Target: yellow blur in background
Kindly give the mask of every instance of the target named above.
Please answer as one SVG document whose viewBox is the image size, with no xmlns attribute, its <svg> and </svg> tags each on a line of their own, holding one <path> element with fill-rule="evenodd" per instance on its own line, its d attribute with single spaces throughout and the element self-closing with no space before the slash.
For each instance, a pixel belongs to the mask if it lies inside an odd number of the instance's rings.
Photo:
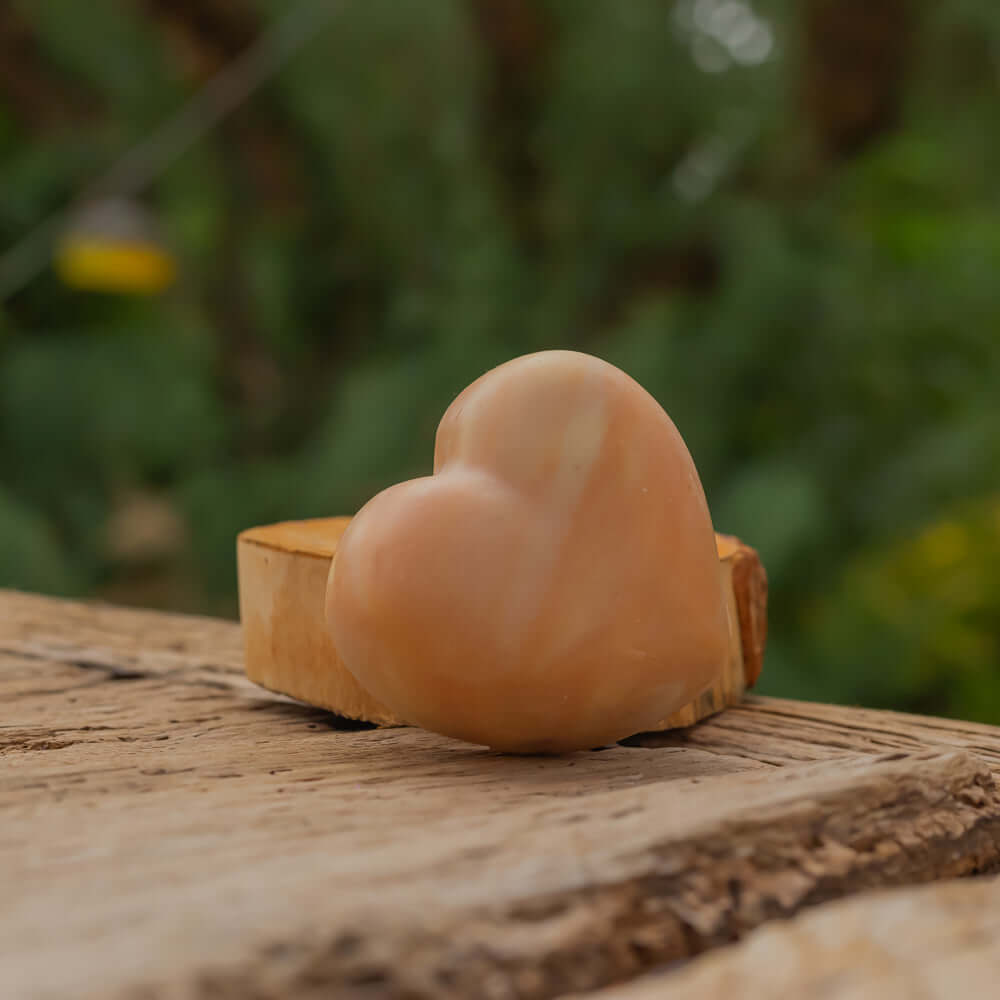
<svg viewBox="0 0 1000 1000">
<path fill-rule="evenodd" d="M 152 219 L 137 203 L 123 200 L 99 202 L 88 206 L 73 221 L 56 244 L 53 261 L 56 272 L 63 283 L 74 289 L 107 293 L 157 295 L 167 289 L 175 280 L 177 268 L 175 259 L 158 234 Z"/>
</svg>

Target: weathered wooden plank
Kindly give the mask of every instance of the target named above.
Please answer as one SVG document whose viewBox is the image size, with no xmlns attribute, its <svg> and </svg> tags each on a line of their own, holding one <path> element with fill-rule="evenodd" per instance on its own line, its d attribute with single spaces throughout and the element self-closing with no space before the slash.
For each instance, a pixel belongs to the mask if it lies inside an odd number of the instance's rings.
<svg viewBox="0 0 1000 1000">
<path fill-rule="evenodd" d="M 862 713 L 762 700 L 677 736 L 663 748 L 621 747 L 551 759 L 503 757 L 413 729 L 366 730 L 259 690 L 241 675 L 241 633 L 233 624 L 1 594 L 0 604 L 0 885 L 0 996 L 315 996 L 359 989 L 365 996 L 548 997 L 605 984 L 731 939 L 769 918 L 867 887 L 904 884 L 990 868 L 1000 855 L 1000 797 L 988 762 L 1000 755 L 1000 733 L 989 728 L 926 721 L 884 713 Z"/>
<path fill-rule="evenodd" d="M 585 994 L 589 1000 L 716 1000 L 774 1000 L 816 1000 L 969 1000 L 995 996 L 1000 978 L 1000 882 L 994 877 L 865 894 L 829 904 L 754 931 L 741 943 L 703 957 L 678 970 L 649 975 L 628 984 Z"/>
<path fill-rule="evenodd" d="M 751 696 L 740 706 L 682 733 L 644 733 L 625 742 L 644 747 L 702 748 L 717 753 L 750 757 L 754 760 L 777 765 L 832 759 L 837 757 L 934 748 L 955 748 L 965 750 L 988 762 L 995 769 L 1000 768 L 1000 728 L 983 724 L 878 710 Z"/>
</svg>

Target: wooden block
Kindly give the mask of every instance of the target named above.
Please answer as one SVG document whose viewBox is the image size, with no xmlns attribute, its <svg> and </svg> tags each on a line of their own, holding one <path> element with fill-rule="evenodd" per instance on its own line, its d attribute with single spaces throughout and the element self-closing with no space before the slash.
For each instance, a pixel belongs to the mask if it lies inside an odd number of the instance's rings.
<svg viewBox="0 0 1000 1000">
<path fill-rule="evenodd" d="M 240 612 L 245 634 L 247 677 L 264 687 L 351 718 L 386 725 L 404 724 L 389 709 L 367 694 L 341 662 L 323 619 L 326 582 L 339 539 L 350 522 L 348 516 L 279 523 L 245 530 L 238 537 Z M 732 536 L 716 535 L 716 539 L 730 605 L 730 656 L 721 677 L 695 701 L 662 720 L 655 730 L 685 727 L 740 701 L 760 674 L 766 637 L 767 578 L 756 552 Z"/>
</svg>

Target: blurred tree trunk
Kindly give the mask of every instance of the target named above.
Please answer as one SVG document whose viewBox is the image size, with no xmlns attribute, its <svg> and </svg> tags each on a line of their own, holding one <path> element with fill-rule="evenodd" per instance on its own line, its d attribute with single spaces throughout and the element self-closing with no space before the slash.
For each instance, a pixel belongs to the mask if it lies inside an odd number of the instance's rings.
<svg viewBox="0 0 1000 1000">
<path fill-rule="evenodd" d="M 236 446 L 245 455 L 265 451 L 271 444 L 266 431 L 282 408 L 283 383 L 279 367 L 261 338 L 246 270 L 244 253 L 251 226 L 245 205 L 259 199 L 273 211 L 298 212 L 306 200 L 300 161 L 301 147 L 288 125 L 259 95 L 219 125 L 221 159 L 227 176 L 227 201 L 218 255 L 218 270 L 206 302 L 215 319 L 220 351 L 217 374 L 225 396 L 240 415 Z M 251 6 L 237 0 L 142 0 L 146 8 L 193 83 L 201 85 L 243 53 L 268 28 Z"/>
<path fill-rule="evenodd" d="M 898 120 L 905 87 L 914 17 L 911 0 L 809 0 L 804 11 L 804 97 L 807 113 L 822 152 L 830 159 L 850 156 L 895 126 Z"/>
<path fill-rule="evenodd" d="M 545 82 L 545 74 L 554 37 L 553 29 L 542 6 L 534 0 L 470 0 L 472 22 L 479 36 L 488 72 L 484 127 L 486 148 L 492 151 L 507 212 L 514 221 L 520 237 L 530 246 L 539 239 L 534 214 L 540 178 L 538 167 L 532 153 L 531 144 Z"/>
</svg>

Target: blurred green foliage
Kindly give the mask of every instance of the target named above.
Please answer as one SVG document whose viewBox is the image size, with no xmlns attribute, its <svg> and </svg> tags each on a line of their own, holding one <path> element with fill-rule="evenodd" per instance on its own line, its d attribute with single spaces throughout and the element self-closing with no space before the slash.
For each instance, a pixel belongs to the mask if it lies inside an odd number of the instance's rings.
<svg viewBox="0 0 1000 1000">
<path fill-rule="evenodd" d="M 178 257 L 182 278 L 165 297 L 140 299 L 71 292 L 47 271 L 0 308 L 0 585 L 233 614 L 235 533 L 258 522 L 351 511 L 388 483 L 429 470 L 435 423 L 455 393 L 489 367 L 520 353 L 559 346 L 586 350 L 622 366 L 657 396 L 680 427 L 700 468 L 717 526 L 758 545 L 771 577 L 771 636 L 764 691 L 1000 720 L 1000 94 L 1000 9 L 994 1 L 788 0 L 630 0 L 626 3 L 513 0 L 371 0 L 343 3 L 327 26 L 252 100 L 162 174 L 147 198 Z M 143 135 L 287 9 L 287 3 L 227 0 L 190 4 L 18 0 L 0 31 L 0 56 L 13 70 L 0 77 L 0 245 L 10 244 Z"/>
</svg>

